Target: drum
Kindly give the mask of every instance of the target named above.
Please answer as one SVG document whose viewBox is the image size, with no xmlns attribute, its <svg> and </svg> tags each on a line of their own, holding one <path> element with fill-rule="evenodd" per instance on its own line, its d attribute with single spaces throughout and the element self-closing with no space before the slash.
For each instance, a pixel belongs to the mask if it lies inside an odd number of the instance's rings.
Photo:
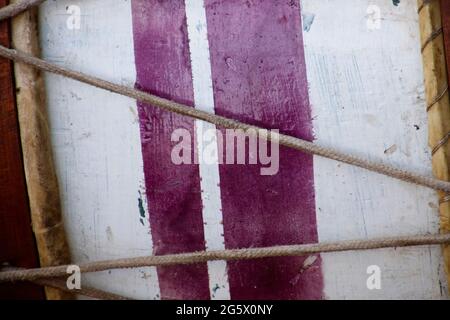
<svg viewBox="0 0 450 320">
<path fill-rule="evenodd" d="M 444 180 L 448 178 L 445 135 L 450 129 L 444 121 L 449 102 L 442 28 L 432 29 L 440 23 L 439 1 L 424 4 L 413 0 L 276 0 L 200 0 L 59 0 L 40 4 L 38 26 L 42 60 L 201 110 L 269 130 L 275 136 L 283 134 L 391 166 Z M 171 112 L 55 74 L 43 74 L 51 151 L 59 184 L 62 222 L 73 264 L 112 259 L 232 249 L 255 248 L 401 236 L 436 234 L 449 228 L 445 191 L 438 194 L 431 188 L 399 180 L 346 163 L 295 150 L 241 130 L 229 129 Z M 447 256 L 440 246 L 417 246 L 230 261 L 219 260 L 186 265 L 117 269 L 82 275 L 83 285 L 138 299 L 448 299 Z"/>
</svg>

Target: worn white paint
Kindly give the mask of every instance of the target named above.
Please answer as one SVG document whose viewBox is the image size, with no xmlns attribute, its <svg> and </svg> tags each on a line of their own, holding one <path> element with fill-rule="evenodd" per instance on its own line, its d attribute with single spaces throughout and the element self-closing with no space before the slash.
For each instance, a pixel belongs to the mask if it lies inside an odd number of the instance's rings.
<svg viewBox="0 0 450 320">
<path fill-rule="evenodd" d="M 394 6 L 391 0 L 302 0 L 305 28 L 304 33 L 310 94 L 317 142 L 431 175 L 430 153 L 427 144 L 427 129 L 418 25 L 415 0 L 402 0 L 399 6 Z M 47 75 L 47 86 L 52 135 L 63 201 L 65 222 L 75 262 L 151 254 L 152 246 L 149 225 L 141 225 L 138 204 L 139 191 L 145 197 L 138 123 L 135 101 L 52 75 Z M 433 191 L 324 159 L 315 158 L 315 180 L 319 236 L 321 241 L 366 238 L 381 236 L 432 233 L 438 232 L 437 198 Z M 135 78 L 130 6 L 130 0 L 47 1 L 41 11 L 41 38 L 44 56 L 47 60 L 133 87 Z M 329 254 L 322 255 L 325 284 L 325 295 L 329 298 L 419 298 L 426 299 L 447 297 L 443 275 L 441 254 L 438 247 L 424 247 Z M 196 107 L 209 111 L 213 103 L 205 19 L 199 1 L 186 0 Z M 100 288 L 138 298 L 158 298 L 158 281 L 153 267 L 139 270 L 115 271 L 86 276 L 85 282 Z M 217 166 L 201 166 L 206 242 L 209 249 L 223 249 L 223 228 L 220 224 L 220 192 L 214 185 L 218 181 Z M 378 265 L 382 273 L 382 290 L 367 290 L 367 268 L 371 265 Z M 81 8 L 81 26 L 79 30 L 66 28 L 66 8 L 70 4 Z M 209 264 L 211 288 L 216 282 L 226 284 L 225 263 Z M 379 6 L 381 15 L 380 28 L 367 29 L 367 8 L 371 5 Z M 228 287 L 215 296 L 227 298 Z"/>
<path fill-rule="evenodd" d="M 332 146 L 373 159 L 380 159 L 397 166 L 431 175 L 431 157 L 427 142 L 427 116 L 425 111 L 424 90 L 416 0 L 402 0 L 398 7 L 390 0 L 365 1 L 357 0 L 302 0 L 303 13 L 309 17 L 315 16 L 308 32 L 304 30 L 308 77 L 316 141 L 322 145 Z M 321 241 L 368 238 L 384 236 L 438 233 L 438 201 L 434 191 L 402 182 L 354 167 L 315 157 L 314 162 L 317 213 L 319 237 Z M 423 248 L 391 249 L 323 255 L 323 269 L 325 280 L 325 292 L 327 297 L 344 299 L 359 298 L 440 298 L 446 295 L 440 284 L 444 285 L 440 247 L 421 247 Z M 371 290 L 366 288 L 366 268 L 371 265 L 379 265 L 382 273 L 382 290 Z M 376 5 L 380 10 L 381 19 L 379 29 L 369 28 L 367 10 L 370 5 Z"/>
<path fill-rule="evenodd" d="M 136 101 L 53 75 L 46 75 L 51 130 L 63 203 L 65 224 L 74 261 L 81 262 L 152 254 L 152 243 L 147 218 L 142 219 L 145 225 L 141 224 L 138 198 L 146 199 Z M 44 59 L 125 85 L 133 86 L 136 78 L 132 33 L 130 0 L 74 0 L 68 1 L 47 1 L 41 8 L 40 30 Z M 159 297 L 158 279 L 154 268 L 144 268 L 137 270 L 118 270 L 86 275 L 83 279 L 83 284 L 138 298 L 155 299 Z M 81 14 L 81 29 L 68 29 L 66 21 L 69 17 L 65 9 L 70 5 L 80 6 Z"/>
<path fill-rule="evenodd" d="M 188 34 L 189 39 L 194 93 L 195 107 L 201 110 L 214 113 L 214 102 L 210 60 L 209 44 L 207 34 L 206 12 L 202 0 L 185 0 Z M 206 161 L 201 155 L 199 165 L 201 182 L 204 230 L 206 246 L 206 250 L 225 250 L 224 234 L 220 188 L 218 161 Z M 227 265 L 225 261 L 210 261 L 208 265 L 211 299 L 230 299 L 229 285 L 227 271 Z M 210 152 L 215 154 L 217 160 L 217 138 L 215 134 L 210 136 L 205 146 L 203 138 L 207 132 L 214 133 L 216 126 L 196 119 L 195 125 L 196 129 L 198 154 L 203 154 L 208 147 Z"/>
</svg>

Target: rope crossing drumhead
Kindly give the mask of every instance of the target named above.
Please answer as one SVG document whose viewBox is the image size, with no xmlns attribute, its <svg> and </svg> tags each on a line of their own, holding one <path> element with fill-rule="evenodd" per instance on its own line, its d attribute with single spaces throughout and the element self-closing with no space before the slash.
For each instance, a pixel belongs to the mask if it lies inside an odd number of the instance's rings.
<svg viewBox="0 0 450 320">
<path fill-rule="evenodd" d="M 221 260 L 245 260 L 271 257 L 294 256 L 299 256 L 330 252 L 337 252 L 355 250 L 364 250 L 394 247 L 402 247 L 427 245 L 450 244 L 450 234 L 445 234 L 441 235 L 410 236 L 400 237 L 391 237 L 368 240 L 354 240 L 324 243 L 268 247 L 262 248 L 250 248 L 229 250 L 211 251 L 205 251 L 189 253 L 121 259 L 101 261 L 78 264 L 81 272 L 95 272 L 121 268 L 132 268 L 154 266 L 164 266 L 190 264 Z M 51 278 L 65 276 L 67 271 L 67 266 L 50 267 L 22 270 L 16 270 L 0 272 L 0 283 L 4 282 L 19 281 L 31 281 L 43 278 Z"/>
<path fill-rule="evenodd" d="M 38 69 L 60 75 L 118 94 L 132 98 L 158 108 L 211 123 L 223 128 L 244 130 L 250 133 L 257 132 L 259 137 L 277 142 L 281 145 L 294 149 L 356 166 L 401 180 L 450 193 L 450 183 L 410 171 L 397 168 L 383 162 L 363 158 L 328 147 L 320 146 L 312 142 L 287 135 L 270 132 L 266 129 L 214 114 L 206 112 L 132 88 L 117 84 L 57 65 L 19 51 L 0 46 L 0 56 L 21 63 L 25 63 Z M 427 245 L 450 245 L 450 233 L 441 235 L 432 235 L 393 237 L 364 240 L 341 241 L 337 242 L 254 248 L 214 251 L 207 251 L 159 256 L 120 259 L 79 264 L 80 270 L 84 272 L 94 272 L 122 268 L 132 268 L 148 266 L 163 266 L 199 263 L 217 260 L 241 260 L 285 256 L 297 256 L 321 253 L 355 250 L 365 250 L 392 247 L 401 247 Z M 0 271 L 0 282 L 23 281 L 34 281 L 43 285 L 62 287 L 54 278 L 66 276 L 67 265 L 33 269 Z M 46 0 L 26 0 L 0 9 L 0 20 L 13 17 L 19 13 L 41 3 Z M 84 293 L 103 298 L 119 299 L 123 297 L 113 295 L 94 289 Z M 442 33 L 442 28 L 432 33 L 429 39 L 424 43 L 422 50 L 434 39 Z M 442 94 L 437 97 L 436 101 L 442 98 L 448 90 L 447 86 Z M 427 109 L 431 108 L 436 102 L 432 102 Z"/>
<path fill-rule="evenodd" d="M 144 102 L 153 106 L 172 112 L 211 123 L 223 128 L 232 129 L 239 129 L 252 134 L 257 134 L 260 138 L 276 142 L 284 146 L 301 151 L 331 159 L 359 167 L 401 180 L 429 187 L 430 188 L 446 192 L 450 192 L 450 182 L 439 180 L 431 177 L 427 177 L 417 173 L 397 168 L 382 162 L 362 158 L 354 155 L 339 151 L 333 148 L 321 146 L 306 140 L 291 136 L 272 132 L 264 128 L 251 125 L 228 118 L 207 112 L 154 95 L 132 88 L 117 84 L 62 67 L 48 62 L 19 51 L 0 46 L 0 56 L 10 59 L 14 61 L 28 64 L 38 69 L 60 75 L 103 89 Z"/>
<path fill-rule="evenodd" d="M 0 21 L 9 18 L 13 17 L 20 13 L 40 4 L 44 2 L 46 0 L 22 0 L 22 1 L 12 4 L 0 9 Z"/>
</svg>

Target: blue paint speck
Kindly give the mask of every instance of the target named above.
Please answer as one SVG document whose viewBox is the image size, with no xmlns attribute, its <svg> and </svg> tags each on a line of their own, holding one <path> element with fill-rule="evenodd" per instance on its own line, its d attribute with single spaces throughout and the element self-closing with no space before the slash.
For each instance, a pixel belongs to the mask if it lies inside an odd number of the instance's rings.
<svg viewBox="0 0 450 320">
<path fill-rule="evenodd" d="M 309 32 L 314 21 L 315 17 L 315 15 L 311 13 L 306 12 L 302 14 L 303 28 L 304 31 Z"/>
<path fill-rule="evenodd" d="M 142 197 L 142 193 L 139 191 L 138 205 L 140 216 L 140 223 L 145 226 L 144 219 L 146 216 L 145 210 Z"/>
</svg>

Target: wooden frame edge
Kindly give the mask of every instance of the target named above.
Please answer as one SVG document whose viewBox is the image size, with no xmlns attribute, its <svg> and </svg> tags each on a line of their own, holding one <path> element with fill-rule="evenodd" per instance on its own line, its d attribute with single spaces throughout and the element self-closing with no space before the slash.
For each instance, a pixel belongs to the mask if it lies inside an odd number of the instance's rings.
<svg viewBox="0 0 450 320">
<path fill-rule="evenodd" d="M 450 101 L 448 85 L 447 67 L 444 42 L 444 35 L 442 27 L 441 6 L 440 0 L 418 0 L 420 30 L 422 50 L 428 118 L 428 125 L 429 145 L 432 151 L 433 149 L 432 162 L 433 173 L 436 178 L 450 182 L 450 146 L 448 136 L 450 132 Z M 440 229 L 441 233 L 450 233 L 450 195 L 443 192 L 438 192 L 440 201 L 439 212 L 440 210 Z M 448 284 L 450 284 L 450 245 L 442 246 L 446 274 Z"/>
<path fill-rule="evenodd" d="M 36 239 L 41 267 L 59 265 L 70 264 L 70 253 L 62 218 L 62 211 L 58 183 L 55 169 L 47 114 L 45 85 L 42 72 L 30 66 L 19 63 L 14 63 L 16 96 L 24 165 L 29 199 L 33 231 Z M 20 14 L 12 19 L 12 43 L 14 48 L 36 56 L 40 56 L 39 34 L 38 27 L 38 8 L 36 7 Z M 71 299 L 74 295 L 57 289 L 46 287 L 46 295 L 49 300 Z M 19 0 L 12 0 L 11 4 L 19 2 Z"/>
</svg>

